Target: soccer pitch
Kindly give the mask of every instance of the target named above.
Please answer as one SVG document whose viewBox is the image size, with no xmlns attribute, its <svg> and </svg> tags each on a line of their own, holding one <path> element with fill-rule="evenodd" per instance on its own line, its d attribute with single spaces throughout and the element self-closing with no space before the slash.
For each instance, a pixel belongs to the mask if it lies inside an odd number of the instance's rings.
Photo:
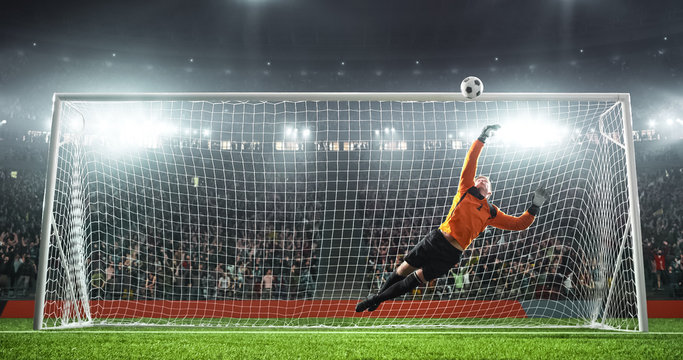
<svg viewBox="0 0 683 360">
<path fill-rule="evenodd" d="M 96 327 L 70 330 L 32 331 L 32 319 L 0 319 L 0 359 L 42 358 L 95 359 L 126 358 L 153 359 L 165 358 L 176 359 L 399 359 L 521 359 L 678 359 L 683 353 L 683 319 L 650 319 L 650 333 L 603 331 L 588 329 L 391 329 L 336 329 L 332 328 L 314 329 L 252 328 L 238 329 L 171 327 Z"/>
</svg>

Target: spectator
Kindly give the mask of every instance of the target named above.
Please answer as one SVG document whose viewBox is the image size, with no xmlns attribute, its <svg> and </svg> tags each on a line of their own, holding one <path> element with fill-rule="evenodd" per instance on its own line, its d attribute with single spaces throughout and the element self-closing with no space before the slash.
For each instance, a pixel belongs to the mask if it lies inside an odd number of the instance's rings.
<svg viewBox="0 0 683 360">
<path fill-rule="evenodd" d="M 284 293 L 285 299 L 296 299 L 299 293 L 300 277 L 300 271 L 296 264 L 292 264 L 287 278 L 287 290 L 285 294 Z"/>
<path fill-rule="evenodd" d="M 148 272 L 147 278 L 145 282 L 145 296 L 147 299 L 151 299 L 155 298 L 156 287 L 157 277 L 154 273 L 150 272 L 149 274 Z"/>
<path fill-rule="evenodd" d="M 217 298 L 224 299 L 230 296 L 231 287 L 232 287 L 231 279 L 225 272 L 222 271 L 218 272 L 217 293 Z"/>
<path fill-rule="evenodd" d="M 683 270 L 670 267 L 670 275 L 669 273 L 671 292 L 671 297 L 676 298 L 683 297 Z"/>
<path fill-rule="evenodd" d="M 666 268 L 665 257 L 662 253 L 662 250 L 658 250 L 657 253 L 654 258 L 656 272 L 657 286 L 657 290 L 662 290 L 663 278 L 665 275 L 664 273 Z"/>
<path fill-rule="evenodd" d="M 268 269 L 263 277 L 261 281 L 261 295 L 263 299 L 271 299 L 272 297 L 273 288 L 275 279 L 272 273 L 272 269 Z"/>
<path fill-rule="evenodd" d="M 11 285 L 12 271 L 12 264 L 10 260 L 9 256 L 5 255 L 0 258 L 0 296 L 9 294 L 10 289 L 12 289 Z"/>
<path fill-rule="evenodd" d="M 97 265 L 91 276 L 91 299 L 103 299 L 105 294 L 105 289 L 107 281 L 106 280 L 106 273 L 101 270 Z"/>
<path fill-rule="evenodd" d="M 116 273 L 115 271 L 114 262 L 110 261 L 105 271 L 105 282 L 103 286 L 106 300 L 107 299 L 112 299 L 113 297 L 113 292 L 112 294 L 113 287 L 113 283 L 115 280 L 114 278 Z"/>
</svg>

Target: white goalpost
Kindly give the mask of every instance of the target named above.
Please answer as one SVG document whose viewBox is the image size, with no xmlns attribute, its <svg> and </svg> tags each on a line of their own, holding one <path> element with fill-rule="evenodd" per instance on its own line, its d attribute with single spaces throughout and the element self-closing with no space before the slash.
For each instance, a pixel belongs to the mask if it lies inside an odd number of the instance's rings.
<svg viewBox="0 0 683 360">
<path fill-rule="evenodd" d="M 129 94 L 55 94 L 43 216 L 34 323 L 34 330 L 98 325 L 360 327 L 582 327 L 648 332 L 630 97 L 626 94 L 488 93 L 470 101 L 455 93 L 133 93 Z M 444 220 L 456 191 L 465 153 L 486 124 L 502 124 L 500 131 L 486 143 L 478 162 L 478 173 L 489 176 L 494 190 L 489 202 L 517 217 L 529 207 L 533 190 L 542 185 L 552 194 L 529 229 L 519 232 L 487 228 L 464 253 L 460 262 L 449 273 L 401 297 L 384 303 L 374 312 L 354 313 L 355 304 L 377 290 L 412 246 Z"/>
</svg>

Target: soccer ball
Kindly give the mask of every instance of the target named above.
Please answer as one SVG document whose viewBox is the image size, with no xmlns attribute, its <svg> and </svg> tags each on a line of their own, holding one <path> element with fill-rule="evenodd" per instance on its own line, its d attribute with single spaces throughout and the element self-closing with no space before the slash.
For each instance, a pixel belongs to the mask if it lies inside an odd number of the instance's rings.
<svg viewBox="0 0 683 360">
<path fill-rule="evenodd" d="M 461 83 L 461 92 L 465 97 L 469 99 L 473 99 L 479 96 L 483 91 L 483 85 L 482 81 L 478 78 L 473 76 L 467 76 Z"/>
</svg>

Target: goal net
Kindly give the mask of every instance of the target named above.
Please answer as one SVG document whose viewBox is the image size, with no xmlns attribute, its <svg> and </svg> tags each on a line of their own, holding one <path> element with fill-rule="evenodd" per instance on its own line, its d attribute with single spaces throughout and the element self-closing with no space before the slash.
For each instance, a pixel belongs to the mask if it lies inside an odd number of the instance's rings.
<svg viewBox="0 0 683 360">
<path fill-rule="evenodd" d="M 485 94 L 473 102 L 451 93 L 243 93 L 221 94 L 125 94 L 113 95 L 59 94 L 55 96 L 34 328 L 106 325 L 457 327 L 586 327 L 646 331 L 640 232 L 628 94 Z M 542 185 L 552 194 L 529 229 L 517 232 L 488 227 L 464 253 L 461 260 L 449 273 L 381 306 L 374 312 L 355 313 L 355 304 L 377 290 L 413 245 L 444 221 L 456 192 L 465 154 L 485 124 L 502 124 L 500 131 L 486 142 L 476 172 L 490 177 L 494 191 L 489 201 L 508 214 L 519 216 L 530 206 L 533 190 Z"/>
</svg>

